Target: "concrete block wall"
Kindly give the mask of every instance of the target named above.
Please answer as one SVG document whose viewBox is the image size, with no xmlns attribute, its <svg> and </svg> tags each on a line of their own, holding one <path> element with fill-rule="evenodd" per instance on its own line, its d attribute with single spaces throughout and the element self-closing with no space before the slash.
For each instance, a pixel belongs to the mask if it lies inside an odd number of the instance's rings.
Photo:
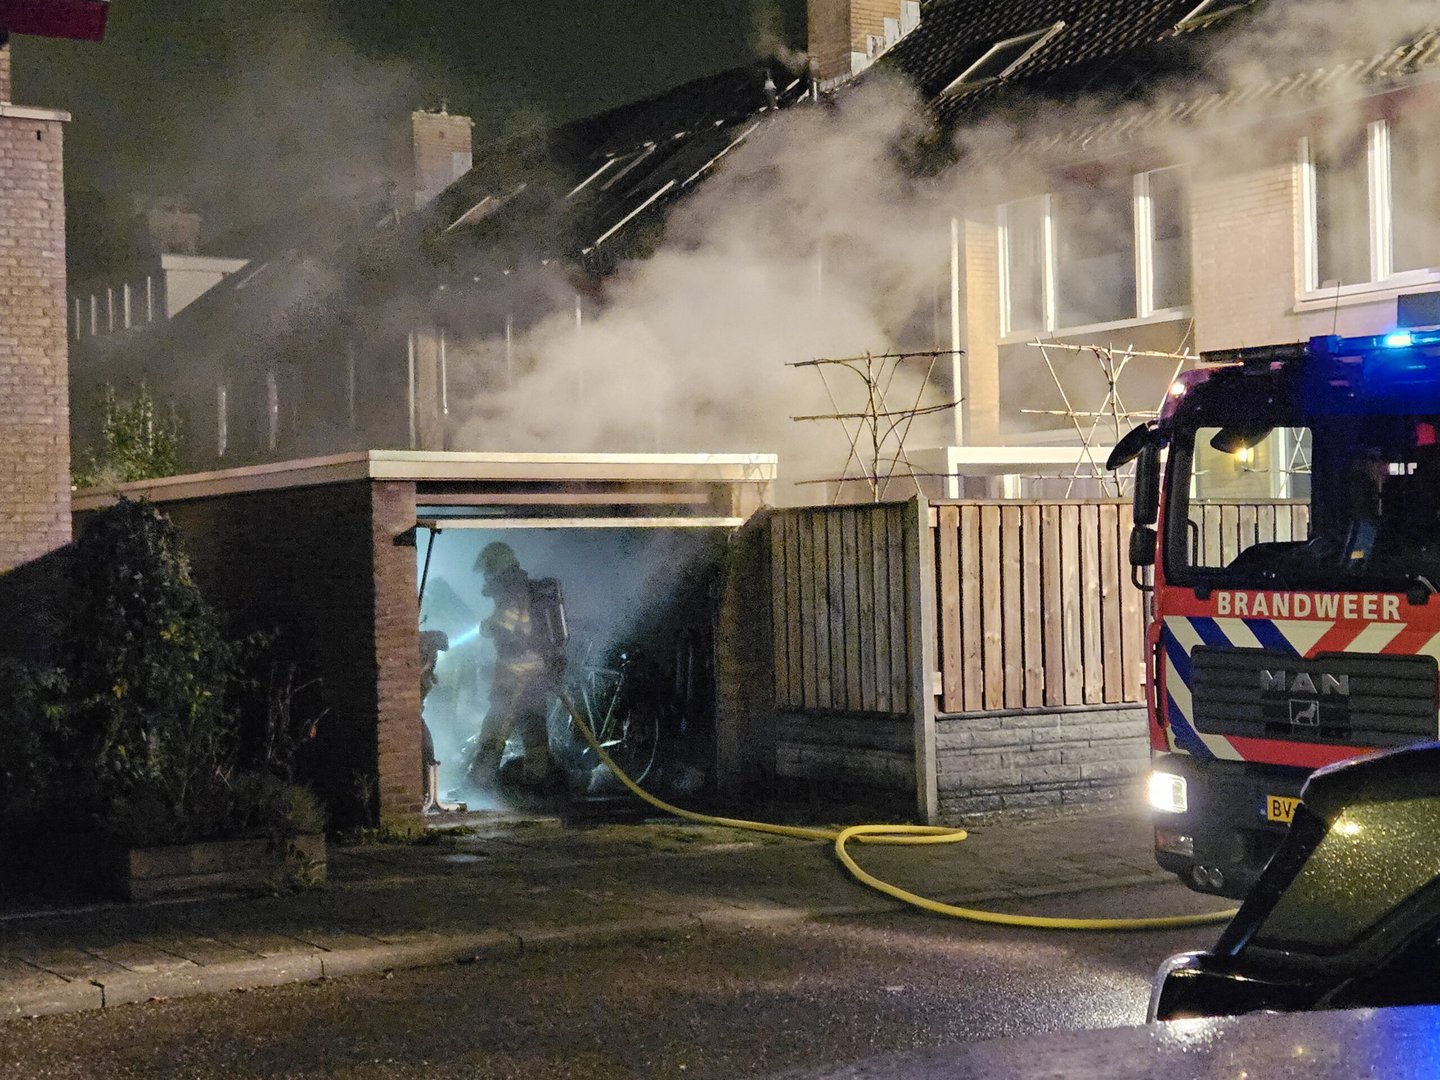
<svg viewBox="0 0 1440 1080">
<path fill-rule="evenodd" d="M 1010 711 L 937 718 L 936 737 L 941 821 L 951 822 L 975 815 L 1099 803 L 1134 793 L 1147 772 L 1149 756 L 1145 711 L 1143 705 L 1085 706 L 1062 710 Z"/>
<path fill-rule="evenodd" d="M 312 713 L 323 710 L 316 743 L 308 750 L 310 778 L 337 825 L 364 824 L 416 814 L 421 804 L 419 693 L 415 548 L 395 545 L 395 539 L 414 524 L 413 484 L 360 482 L 231 495 L 159 504 L 183 532 L 197 582 L 210 602 L 232 619 L 234 633 L 279 633 L 273 651 L 281 666 L 293 664 L 297 683 L 319 680 L 301 702 Z"/>
<path fill-rule="evenodd" d="M 774 716 L 776 785 L 780 793 L 877 811 L 901 820 L 914 819 L 916 803 L 915 737 L 912 719 L 908 716 L 866 717 L 819 713 L 779 713 Z"/>
<path fill-rule="evenodd" d="M 65 544 L 70 538 L 67 344 L 63 167 L 63 113 L 9 105 L 9 51 L 0 47 L 0 574 L 33 560 Z"/>
</svg>

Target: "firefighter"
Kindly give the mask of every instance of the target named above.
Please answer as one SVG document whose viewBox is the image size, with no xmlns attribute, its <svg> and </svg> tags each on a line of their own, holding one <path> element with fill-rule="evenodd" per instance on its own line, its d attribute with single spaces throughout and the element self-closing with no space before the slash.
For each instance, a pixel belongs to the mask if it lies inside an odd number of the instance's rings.
<svg viewBox="0 0 1440 1080">
<path fill-rule="evenodd" d="M 495 672 L 490 691 L 490 702 L 469 767 L 470 780 L 481 788 L 494 785 L 505 746 L 512 733 L 518 734 L 523 745 L 522 780 L 526 787 L 543 788 L 552 780 L 546 718 L 555 690 L 553 674 L 532 616 L 530 578 L 507 543 L 491 542 L 480 552 L 474 568 L 485 576 L 484 595 L 493 598 L 494 611 L 481 625 L 481 632 L 492 640 L 496 654 Z"/>
</svg>

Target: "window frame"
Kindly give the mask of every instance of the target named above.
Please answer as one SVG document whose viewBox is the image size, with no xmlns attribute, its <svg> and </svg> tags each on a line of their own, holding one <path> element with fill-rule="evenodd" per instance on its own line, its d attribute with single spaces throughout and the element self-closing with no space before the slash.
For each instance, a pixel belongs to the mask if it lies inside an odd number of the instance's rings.
<svg viewBox="0 0 1440 1080">
<path fill-rule="evenodd" d="M 1067 24 L 1063 21 L 1057 21 L 1049 26 L 997 40 L 982 54 L 949 83 L 941 92 L 940 97 L 951 95 L 966 87 L 983 85 L 1006 78 L 1055 37 Z M 1028 41 L 1031 45 L 996 74 L 980 78 L 973 78 L 973 73 L 982 67 L 996 53 L 1007 47 Z"/>
<path fill-rule="evenodd" d="M 1395 272 L 1394 267 L 1394 194 L 1391 179 L 1391 155 L 1390 120 L 1383 118 L 1367 122 L 1365 139 L 1368 219 L 1367 223 L 1369 280 L 1327 287 L 1320 281 L 1320 249 L 1317 165 L 1312 138 L 1304 135 L 1299 141 L 1298 161 L 1301 207 L 1301 245 L 1297 305 L 1304 311 L 1306 304 L 1336 303 L 1347 297 L 1373 298 L 1416 286 L 1440 283 L 1440 252 L 1434 267 Z"/>
<path fill-rule="evenodd" d="M 1038 334 L 1074 334 L 1188 318 L 1192 312 L 1193 304 L 1160 308 L 1155 302 L 1155 223 L 1150 178 L 1161 172 L 1188 171 L 1183 162 L 1132 173 L 1131 211 L 1132 215 L 1132 246 L 1135 263 L 1135 315 L 1122 319 L 1079 325 L 1061 325 L 1059 319 L 1058 290 L 1059 268 L 1056 235 L 1056 198 L 1049 192 L 1008 201 L 997 206 L 996 215 L 1000 305 L 1000 343 L 1007 344 L 1031 340 Z M 1042 200 L 1042 327 L 1015 327 L 1011 309 L 1011 274 L 1008 239 L 1011 208 Z M 1191 283 L 1192 297 L 1194 287 L 1192 266 Z"/>
</svg>

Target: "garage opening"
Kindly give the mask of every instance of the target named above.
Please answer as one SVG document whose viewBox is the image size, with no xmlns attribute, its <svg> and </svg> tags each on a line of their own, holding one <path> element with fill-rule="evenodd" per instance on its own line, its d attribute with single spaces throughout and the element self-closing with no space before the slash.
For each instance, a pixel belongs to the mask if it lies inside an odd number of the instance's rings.
<svg viewBox="0 0 1440 1080">
<path fill-rule="evenodd" d="M 584 804 L 628 797 L 614 776 L 582 740 L 561 700 L 561 689 L 631 777 L 669 795 L 700 795 L 715 783 L 715 625 L 729 528 L 705 524 L 633 524 L 622 518 L 552 527 L 529 527 L 452 517 L 422 518 L 416 545 L 424 724 L 429 736 L 428 760 L 437 764 L 427 781 L 429 808 L 530 809 L 560 800 Z"/>
</svg>

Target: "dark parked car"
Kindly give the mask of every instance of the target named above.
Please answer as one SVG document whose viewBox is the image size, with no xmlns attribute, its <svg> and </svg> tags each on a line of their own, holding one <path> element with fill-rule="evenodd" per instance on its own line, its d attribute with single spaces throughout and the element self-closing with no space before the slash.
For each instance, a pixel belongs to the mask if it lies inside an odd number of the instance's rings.
<svg viewBox="0 0 1440 1080">
<path fill-rule="evenodd" d="M 1150 1019 L 1232 1015 L 1260 1011 L 1291 1011 L 1440 1003 L 1440 744 L 1431 743 L 1347 762 L 1317 771 L 1307 782 L 1289 832 L 1236 915 L 1211 951 L 1173 956 L 1158 973 L 1150 1007 Z"/>
</svg>

